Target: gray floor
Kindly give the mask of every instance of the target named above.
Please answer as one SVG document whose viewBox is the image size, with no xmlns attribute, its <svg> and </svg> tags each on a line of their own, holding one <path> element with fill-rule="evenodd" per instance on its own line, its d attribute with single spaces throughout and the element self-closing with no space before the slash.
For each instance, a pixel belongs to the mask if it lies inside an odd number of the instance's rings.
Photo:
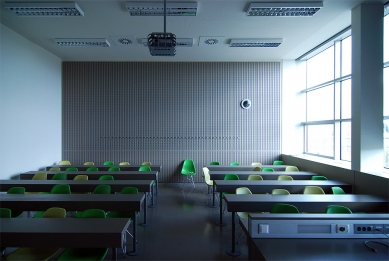
<svg viewBox="0 0 389 261">
<path fill-rule="evenodd" d="M 161 183 L 159 187 L 159 195 L 155 197 L 155 208 L 148 208 L 148 219 L 152 224 L 147 227 L 138 226 L 138 242 L 137 247 L 142 253 L 136 256 L 123 255 L 118 248 L 118 260 L 248 260 L 248 251 L 246 237 L 241 238 L 236 248 L 240 250 L 241 256 L 233 257 L 226 253 L 226 249 L 231 246 L 231 214 L 227 212 L 224 216 L 227 226 L 221 227 L 215 224 L 219 219 L 219 208 L 211 208 L 205 203 L 207 190 L 204 183 L 196 184 L 196 190 L 191 190 L 191 186 L 187 184 L 182 188 L 182 184 Z M 132 241 L 130 237 L 127 240 L 127 250 L 132 250 Z M 239 226 L 235 229 L 238 237 L 241 230 Z M 111 252 L 110 251 L 105 260 L 111 260 Z M 143 220 L 143 214 L 140 214 L 138 219 Z"/>
</svg>

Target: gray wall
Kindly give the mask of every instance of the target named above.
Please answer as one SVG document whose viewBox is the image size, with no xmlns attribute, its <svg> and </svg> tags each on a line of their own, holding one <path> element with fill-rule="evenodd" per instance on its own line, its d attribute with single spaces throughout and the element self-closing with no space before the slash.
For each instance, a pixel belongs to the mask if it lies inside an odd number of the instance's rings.
<svg viewBox="0 0 389 261">
<path fill-rule="evenodd" d="M 193 159 L 196 165 L 198 174 L 194 181 L 202 182 L 201 167 L 213 161 L 219 161 L 223 164 L 228 164 L 234 160 L 246 165 L 254 161 L 270 163 L 281 154 L 281 67 L 279 62 L 237 63 L 189 63 L 105 62 L 63 62 L 63 159 L 69 160 L 74 164 L 81 164 L 86 161 L 92 161 L 99 165 L 107 159 L 115 162 L 128 161 L 132 164 L 139 164 L 144 161 L 163 165 L 162 182 L 181 182 L 180 170 L 182 161 L 187 158 Z M 246 98 L 252 101 L 251 109 L 245 110 L 240 108 L 240 101 Z"/>
<path fill-rule="evenodd" d="M 0 162 L 1 166 L 0 179 L 8 179 L 24 171 L 37 170 L 43 167 L 56 162 L 61 159 L 62 150 L 61 146 L 62 132 L 61 126 L 62 122 L 61 113 L 61 59 L 43 49 L 4 25 L 0 24 Z"/>
</svg>

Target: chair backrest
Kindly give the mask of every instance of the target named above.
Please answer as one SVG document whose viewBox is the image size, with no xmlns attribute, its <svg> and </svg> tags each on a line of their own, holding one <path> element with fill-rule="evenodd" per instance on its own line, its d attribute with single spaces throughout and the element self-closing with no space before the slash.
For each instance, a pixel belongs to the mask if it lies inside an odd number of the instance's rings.
<svg viewBox="0 0 389 261">
<path fill-rule="evenodd" d="M 88 180 L 88 176 L 86 175 L 76 175 L 74 178 L 74 180 Z"/>
<path fill-rule="evenodd" d="M 284 175 L 279 175 L 278 178 L 278 180 L 293 180 L 293 177 L 292 176 Z"/>
<path fill-rule="evenodd" d="M 225 174 L 224 179 L 225 180 L 239 180 L 239 176 L 236 174 Z"/>
<path fill-rule="evenodd" d="M 331 188 L 333 189 L 332 190 L 333 194 L 346 194 L 344 190 L 340 187 L 335 186 Z"/>
<path fill-rule="evenodd" d="M 56 173 L 52 178 L 52 180 L 67 180 L 67 174 L 65 173 Z"/>
<path fill-rule="evenodd" d="M 88 171 L 98 171 L 99 170 L 98 167 L 89 167 L 85 170 Z"/>
<path fill-rule="evenodd" d="M 149 166 L 140 166 L 138 170 L 139 171 L 151 171 L 151 167 Z"/>
<path fill-rule="evenodd" d="M 230 166 L 238 166 L 241 164 L 238 162 L 232 162 L 231 161 Z"/>
<path fill-rule="evenodd" d="M 78 168 L 76 167 L 70 167 L 66 168 L 66 171 L 78 171 Z"/>
<path fill-rule="evenodd" d="M 207 167 L 203 167 L 203 171 L 204 179 L 207 185 L 211 186 L 213 185 L 213 181 L 210 178 L 209 169 Z"/>
<path fill-rule="evenodd" d="M 295 166 L 286 166 L 285 171 L 287 172 L 291 172 L 295 171 L 296 172 L 300 170 Z"/>
<path fill-rule="evenodd" d="M 326 208 L 326 213 L 329 214 L 352 214 L 352 211 L 348 208 L 344 206 L 336 205 L 328 205 Z"/>
<path fill-rule="evenodd" d="M 47 180 L 47 173 L 45 172 L 38 172 L 33 176 L 32 180 Z"/>
<path fill-rule="evenodd" d="M 121 190 L 121 194 L 138 194 L 138 188 L 134 187 L 126 187 Z"/>
<path fill-rule="evenodd" d="M 111 175 L 103 175 L 99 177 L 99 180 L 114 180 L 114 177 Z"/>
<path fill-rule="evenodd" d="M 84 211 L 83 211 L 81 215 L 81 218 L 105 218 L 106 216 L 106 212 L 104 210 L 98 209 L 88 209 Z"/>
<path fill-rule="evenodd" d="M 290 193 L 288 190 L 284 189 L 273 189 L 271 194 L 285 194 L 283 195 L 287 194 L 291 194 Z"/>
<path fill-rule="evenodd" d="M 153 164 L 150 162 L 142 162 L 142 164 L 140 165 L 146 166 L 150 166 Z"/>
<path fill-rule="evenodd" d="M 93 194 L 110 194 L 111 192 L 111 187 L 109 185 L 103 184 L 101 184 L 97 186 L 94 190 Z"/>
<path fill-rule="evenodd" d="M 11 209 L 7 208 L 0 208 L 0 218 L 11 218 Z"/>
<path fill-rule="evenodd" d="M 107 170 L 110 171 L 120 171 L 120 167 L 111 167 Z"/>
<path fill-rule="evenodd" d="M 59 167 L 52 167 L 48 170 L 51 171 L 61 171 L 61 168 Z"/>
<path fill-rule="evenodd" d="M 67 184 L 57 184 L 55 185 L 54 185 L 50 192 L 50 194 L 71 194 L 70 186 Z"/>
<path fill-rule="evenodd" d="M 262 170 L 260 171 L 265 172 L 274 172 L 274 169 L 272 168 L 262 168 Z"/>
<path fill-rule="evenodd" d="M 195 165 L 193 161 L 194 160 L 189 159 L 185 159 L 182 166 L 181 173 L 182 174 L 188 175 L 189 174 L 196 174 L 196 170 Z"/>
<path fill-rule="evenodd" d="M 273 207 L 270 213 L 299 213 L 299 211 L 296 206 L 288 204 L 280 203 L 276 203 Z"/>
<path fill-rule="evenodd" d="M 120 162 L 119 165 L 127 165 L 127 166 L 131 164 L 128 162 Z"/>
<path fill-rule="evenodd" d="M 252 175 L 249 175 L 247 179 L 250 180 L 263 180 L 263 177 L 260 175 L 254 174 L 250 174 Z"/>
<path fill-rule="evenodd" d="M 249 188 L 245 187 L 238 187 L 240 188 L 236 188 L 236 192 L 234 193 L 239 194 L 252 194 L 251 190 Z"/>
<path fill-rule="evenodd" d="M 220 165 L 220 162 L 216 161 L 213 161 L 209 164 L 212 165 Z"/>
<path fill-rule="evenodd" d="M 325 193 L 321 187 L 317 186 L 305 186 L 303 193 L 304 194 L 325 194 Z"/>
<path fill-rule="evenodd" d="M 254 168 L 253 171 L 262 171 L 262 168 L 257 166 L 257 167 Z"/>
<path fill-rule="evenodd" d="M 312 176 L 311 179 L 312 180 L 328 180 L 325 176 L 315 175 L 316 176 Z"/>
<path fill-rule="evenodd" d="M 25 194 L 25 188 L 23 187 L 10 187 L 12 188 L 8 189 L 7 194 Z"/>
<path fill-rule="evenodd" d="M 259 162 L 253 162 L 252 161 L 251 166 L 258 166 L 259 167 L 263 165 Z"/>
<path fill-rule="evenodd" d="M 273 165 L 284 165 L 284 162 L 280 160 L 274 160 L 273 163 Z"/>
<path fill-rule="evenodd" d="M 112 161 L 106 161 L 102 164 L 105 165 L 114 165 L 114 162 Z"/>
<path fill-rule="evenodd" d="M 84 162 L 84 165 L 94 165 L 94 162 Z"/>
<path fill-rule="evenodd" d="M 65 218 L 66 216 L 66 210 L 63 208 L 56 207 L 52 207 L 52 208 L 47 209 L 44 213 L 42 217 L 45 218 Z"/>
<path fill-rule="evenodd" d="M 71 165 L 70 161 L 66 160 L 63 160 L 59 161 L 58 165 Z"/>
</svg>

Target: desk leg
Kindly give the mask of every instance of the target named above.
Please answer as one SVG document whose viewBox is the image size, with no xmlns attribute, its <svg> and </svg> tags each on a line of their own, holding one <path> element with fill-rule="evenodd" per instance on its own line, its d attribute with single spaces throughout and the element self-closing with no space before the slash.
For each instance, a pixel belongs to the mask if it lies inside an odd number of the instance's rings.
<svg viewBox="0 0 389 261">
<path fill-rule="evenodd" d="M 219 192 L 220 196 L 219 208 L 220 212 L 219 217 L 220 218 L 219 222 L 216 223 L 216 225 L 221 226 L 223 226 L 221 227 L 228 225 L 224 222 L 223 221 L 223 202 L 222 204 L 223 200 L 222 202 L 223 193 L 221 192 Z"/>
<path fill-rule="evenodd" d="M 154 183 L 151 187 L 151 205 L 147 206 L 150 208 L 154 208 L 155 207 L 154 202 L 154 186 L 155 188 Z"/>
<path fill-rule="evenodd" d="M 116 260 L 115 261 L 117 260 L 117 248 L 112 248 L 112 260 Z"/>
<path fill-rule="evenodd" d="M 215 206 L 215 191 L 216 187 L 214 183 L 212 186 L 212 194 L 213 192 L 212 199 L 212 205 L 209 207 L 213 208 L 215 208 L 218 206 Z"/>
<path fill-rule="evenodd" d="M 158 190 L 159 185 L 158 178 L 158 174 L 157 172 L 156 183 L 156 188 L 155 195 L 158 196 L 159 195 Z"/>
<path fill-rule="evenodd" d="M 231 248 L 227 248 L 226 251 L 227 254 L 231 256 L 237 256 L 241 255 L 241 251 L 236 249 L 235 240 L 235 212 L 231 212 L 232 216 L 232 242 Z"/>
<path fill-rule="evenodd" d="M 150 224 L 147 220 L 147 194 L 149 193 L 145 192 L 144 208 L 144 222 L 139 224 L 141 226 L 145 227 L 150 225 Z"/>
<path fill-rule="evenodd" d="M 136 246 L 137 242 L 137 214 L 138 213 L 134 212 L 133 233 L 133 249 L 132 251 L 128 251 L 127 254 L 131 256 L 136 256 L 140 254 L 141 252 L 141 250 L 136 248 L 138 247 Z"/>
</svg>

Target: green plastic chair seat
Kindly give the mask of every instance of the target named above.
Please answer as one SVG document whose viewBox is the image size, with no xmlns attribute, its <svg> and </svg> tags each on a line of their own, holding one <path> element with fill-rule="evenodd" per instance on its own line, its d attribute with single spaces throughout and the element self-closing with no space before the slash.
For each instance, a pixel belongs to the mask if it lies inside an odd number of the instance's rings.
<svg viewBox="0 0 389 261">
<path fill-rule="evenodd" d="M 56 173 L 52 178 L 52 180 L 67 180 L 67 174 L 65 173 Z"/>
<path fill-rule="evenodd" d="M 114 165 L 114 162 L 112 161 L 106 161 L 102 164 L 105 165 Z"/>
<path fill-rule="evenodd" d="M 66 168 L 66 171 L 78 171 L 78 168 L 76 167 L 70 167 Z"/>
<path fill-rule="evenodd" d="M 107 170 L 110 171 L 120 171 L 120 167 L 111 167 Z"/>
<path fill-rule="evenodd" d="M 311 179 L 312 180 L 329 180 L 324 176 L 314 175 L 316 176 L 312 176 Z"/>
<path fill-rule="evenodd" d="M 0 218 L 11 218 L 11 213 L 12 213 L 11 209 L 7 208 L 0 208 Z"/>
<path fill-rule="evenodd" d="M 236 174 L 227 174 L 224 176 L 224 180 L 239 180 L 239 176 Z"/>
<path fill-rule="evenodd" d="M 99 170 L 98 167 L 89 167 L 85 170 L 88 171 L 98 171 Z"/>
<path fill-rule="evenodd" d="M 332 187 L 333 194 L 346 194 L 342 188 L 335 186 L 336 187 Z"/>
<path fill-rule="evenodd" d="M 25 188 L 23 187 L 14 187 L 10 188 L 7 192 L 7 194 L 25 194 Z M 11 217 L 13 218 L 18 217 L 24 212 L 22 211 L 12 211 L 12 208 L 11 210 Z"/>
<path fill-rule="evenodd" d="M 50 192 L 47 193 L 47 194 L 66 194 L 71 194 L 70 186 L 67 184 L 56 184 L 58 185 L 54 185 Z M 44 216 L 45 212 L 46 211 L 37 211 L 33 216 L 33 218 L 41 218 Z M 46 194 L 45 192 L 41 194 Z"/>
<path fill-rule="evenodd" d="M 280 203 L 276 203 L 273 207 L 270 213 L 299 213 L 299 210 L 293 205 Z"/>
<path fill-rule="evenodd" d="M 241 164 L 237 162 L 232 162 L 231 161 L 230 166 L 238 166 Z"/>
<path fill-rule="evenodd" d="M 265 172 L 274 172 L 274 169 L 272 168 L 262 168 L 262 170 L 260 171 Z"/>
<path fill-rule="evenodd" d="M 344 206 L 336 205 L 328 205 L 326 208 L 326 213 L 329 214 L 352 214 L 352 211 L 348 208 Z"/>
<path fill-rule="evenodd" d="M 274 162 L 273 160 L 273 165 L 284 165 L 284 162 L 280 160 L 275 160 Z"/>
<path fill-rule="evenodd" d="M 220 165 L 220 162 L 214 161 L 209 164 L 211 165 Z"/>
<path fill-rule="evenodd" d="M 114 177 L 111 175 L 103 175 L 99 177 L 99 180 L 114 180 Z"/>
</svg>

